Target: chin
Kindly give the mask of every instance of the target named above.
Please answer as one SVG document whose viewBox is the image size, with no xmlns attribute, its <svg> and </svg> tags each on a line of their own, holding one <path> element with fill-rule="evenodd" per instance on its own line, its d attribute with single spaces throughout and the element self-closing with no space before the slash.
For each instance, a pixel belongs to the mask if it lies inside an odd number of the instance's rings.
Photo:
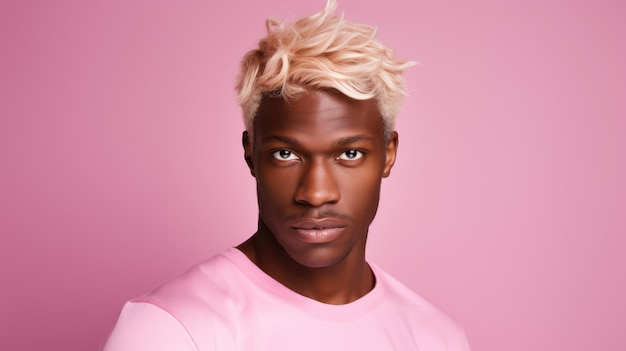
<svg viewBox="0 0 626 351">
<path fill-rule="evenodd" d="M 297 263 L 304 267 L 317 269 L 322 268 L 330 268 L 344 261 L 348 255 L 349 251 L 342 253 L 338 253 L 331 249 L 318 248 L 320 249 L 316 249 L 306 250 L 310 252 L 303 252 L 296 254 L 289 253 L 290 250 L 285 250 L 288 256 Z"/>
</svg>

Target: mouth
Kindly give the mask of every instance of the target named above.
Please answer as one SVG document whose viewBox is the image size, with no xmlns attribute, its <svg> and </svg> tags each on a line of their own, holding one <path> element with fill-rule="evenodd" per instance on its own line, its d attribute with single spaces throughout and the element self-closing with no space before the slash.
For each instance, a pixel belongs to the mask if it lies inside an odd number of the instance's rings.
<svg viewBox="0 0 626 351">
<path fill-rule="evenodd" d="M 308 219 L 299 221 L 291 226 L 291 228 L 295 235 L 301 240 L 306 243 L 319 244 L 331 242 L 339 238 L 344 230 L 347 226 L 346 224 L 340 221 L 332 219 Z"/>
</svg>

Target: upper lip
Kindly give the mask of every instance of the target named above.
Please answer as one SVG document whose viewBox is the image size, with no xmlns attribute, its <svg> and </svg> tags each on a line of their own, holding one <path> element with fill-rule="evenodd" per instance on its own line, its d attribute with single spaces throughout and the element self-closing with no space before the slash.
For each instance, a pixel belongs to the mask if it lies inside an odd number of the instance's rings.
<svg viewBox="0 0 626 351">
<path fill-rule="evenodd" d="M 295 229 L 316 229 L 339 228 L 347 226 L 343 221 L 337 219 L 331 218 L 319 218 L 321 219 L 313 218 L 309 218 L 303 219 L 293 222 L 290 226 Z"/>
</svg>

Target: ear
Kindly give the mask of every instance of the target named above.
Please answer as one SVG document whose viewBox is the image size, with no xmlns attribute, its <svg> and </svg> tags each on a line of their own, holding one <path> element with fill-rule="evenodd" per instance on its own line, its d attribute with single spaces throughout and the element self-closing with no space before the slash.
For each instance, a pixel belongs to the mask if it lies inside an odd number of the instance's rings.
<svg viewBox="0 0 626 351">
<path fill-rule="evenodd" d="M 396 159 L 397 152 L 399 140 L 398 139 L 398 133 L 395 131 L 393 131 L 390 136 L 387 142 L 386 146 L 385 155 L 386 155 L 384 168 L 383 173 L 383 178 L 388 177 Z"/>
<path fill-rule="evenodd" d="M 242 132 L 242 142 L 244 150 L 244 158 L 247 165 L 250 171 L 252 176 L 255 177 L 254 166 L 252 159 L 252 147 L 250 138 L 247 131 Z"/>
</svg>

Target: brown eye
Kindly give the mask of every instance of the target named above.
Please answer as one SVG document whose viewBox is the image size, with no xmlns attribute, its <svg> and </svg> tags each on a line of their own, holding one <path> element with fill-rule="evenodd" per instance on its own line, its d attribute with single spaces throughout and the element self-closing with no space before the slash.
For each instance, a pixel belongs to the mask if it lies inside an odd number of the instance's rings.
<svg viewBox="0 0 626 351">
<path fill-rule="evenodd" d="M 278 160 L 284 161 L 293 160 L 297 160 L 298 158 L 294 153 L 288 150 L 280 150 L 273 152 L 272 156 Z"/>
<path fill-rule="evenodd" d="M 338 159 L 343 160 L 355 160 L 360 159 L 363 155 L 363 153 L 357 150 L 351 149 L 349 149 L 342 153 L 338 158 Z"/>
</svg>

